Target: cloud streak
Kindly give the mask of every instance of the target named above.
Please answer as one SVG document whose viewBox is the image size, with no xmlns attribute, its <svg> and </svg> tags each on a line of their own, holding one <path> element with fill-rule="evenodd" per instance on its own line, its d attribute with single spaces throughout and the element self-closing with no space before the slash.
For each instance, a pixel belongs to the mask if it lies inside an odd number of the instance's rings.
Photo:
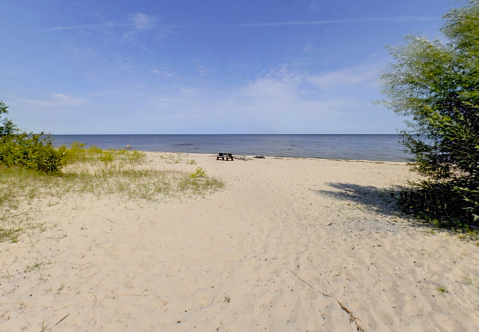
<svg viewBox="0 0 479 332">
<path fill-rule="evenodd" d="M 179 28 L 184 26 L 174 25 L 162 24 L 159 17 L 142 13 L 135 13 L 127 16 L 126 19 L 121 22 L 104 21 L 99 23 L 67 26 L 60 26 L 39 30 L 36 32 L 49 32 L 68 31 L 72 32 L 79 31 L 84 32 L 91 31 L 109 39 L 115 39 L 128 42 L 136 42 L 138 41 L 137 37 L 143 35 L 153 36 L 157 38 L 162 38 L 171 32 L 172 28 Z"/>
<path fill-rule="evenodd" d="M 67 30 L 79 30 L 92 29 L 90 30 L 121 28 L 134 30 L 141 31 L 159 29 L 175 28 L 184 27 L 179 25 L 173 25 L 161 24 L 159 17 L 152 16 L 142 13 L 136 13 L 128 16 L 128 18 L 124 23 L 106 22 L 89 24 L 66 26 L 61 26 L 44 29 L 39 31 L 46 32 L 58 31 Z"/>
<path fill-rule="evenodd" d="M 167 24 L 158 24 L 159 20 L 155 17 L 140 13 L 130 15 L 128 23 L 116 23 L 110 22 L 93 24 L 89 24 L 69 26 L 61 26 L 38 30 L 42 32 L 48 32 L 66 30 L 74 30 L 116 28 L 128 28 L 138 30 L 171 29 L 169 28 L 199 28 L 194 26 Z M 226 26 L 226 28 L 243 28 L 266 27 L 284 26 L 315 25 L 342 24 L 376 22 L 392 23 L 409 22 L 427 22 L 441 19 L 441 17 L 426 17 L 406 16 L 404 17 L 388 17 L 347 19 L 333 20 L 309 21 L 276 22 L 270 23 L 255 23 L 239 24 Z"/>
<path fill-rule="evenodd" d="M 44 29 L 38 31 L 44 32 L 48 32 L 66 30 L 79 30 L 90 29 L 95 30 L 101 28 L 133 28 L 141 30 L 149 30 L 157 28 L 180 28 L 186 26 L 175 25 L 171 25 L 159 24 L 149 25 L 148 28 L 143 27 L 140 29 L 142 23 L 138 21 L 133 23 L 109 23 L 91 24 L 71 26 L 62 26 Z"/>
<path fill-rule="evenodd" d="M 64 26 L 54 27 L 40 30 L 38 31 L 44 32 L 48 32 L 66 30 L 74 30 L 93 29 L 104 28 L 125 27 L 131 27 L 135 25 L 132 23 L 125 24 L 111 23 L 101 23 L 99 24 L 88 24 L 82 25 L 68 26 Z"/>
<path fill-rule="evenodd" d="M 423 22 L 437 20 L 442 19 L 439 17 L 423 17 L 408 16 L 404 17 L 394 17 L 372 18 L 345 19 L 337 20 L 308 21 L 279 22 L 273 23 L 255 23 L 232 25 L 228 27 L 235 28 L 239 28 L 268 27 L 281 26 L 304 25 L 319 25 L 334 24 L 353 23 L 376 22 L 394 23 L 401 22 Z"/>
<path fill-rule="evenodd" d="M 81 99 L 62 94 L 52 94 L 50 100 L 39 100 L 23 99 L 23 101 L 28 103 L 31 104 L 41 106 L 77 106 L 85 104 L 88 101 Z"/>
</svg>

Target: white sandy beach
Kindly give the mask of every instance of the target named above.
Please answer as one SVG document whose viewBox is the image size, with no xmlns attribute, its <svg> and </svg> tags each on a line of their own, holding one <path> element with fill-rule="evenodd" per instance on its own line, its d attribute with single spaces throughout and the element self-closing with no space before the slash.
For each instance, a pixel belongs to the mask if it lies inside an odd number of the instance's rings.
<svg viewBox="0 0 479 332">
<path fill-rule="evenodd" d="M 196 160 L 197 165 L 167 164 L 158 153 L 149 153 L 155 167 L 193 171 L 200 165 L 208 175 L 225 180 L 225 188 L 203 197 L 172 198 L 160 202 L 132 201 L 116 196 L 68 196 L 53 204 L 36 204 L 35 223 L 46 223 L 46 230 L 21 234 L 18 243 L 1 243 L 0 316 L 0 331 L 328 331 L 479 331 L 479 246 L 445 232 L 432 233 L 428 227 L 419 227 L 394 212 L 386 189 L 415 177 L 404 163 L 354 162 L 312 159 L 271 158 L 229 162 L 218 161 L 211 155 L 190 154 L 188 158 Z"/>
</svg>

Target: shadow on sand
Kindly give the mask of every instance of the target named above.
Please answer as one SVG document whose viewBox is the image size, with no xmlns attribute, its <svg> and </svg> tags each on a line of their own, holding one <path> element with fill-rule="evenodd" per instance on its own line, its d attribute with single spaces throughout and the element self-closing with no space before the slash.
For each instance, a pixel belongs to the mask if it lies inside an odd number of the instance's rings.
<svg viewBox="0 0 479 332">
<path fill-rule="evenodd" d="M 349 201 L 352 206 L 356 205 L 367 210 L 388 218 L 394 217 L 398 217 L 406 221 L 409 226 L 425 229 L 433 234 L 436 232 L 445 232 L 454 235 L 462 234 L 461 238 L 475 240 L 479 239 L 478 233 L 469 234 L 459 229 L 452 229 L 435 225 L 424 220 L 417 219 L 410 215 L 403 213 L 397 203 L 397 199 L 401 191 L 408 188 L 404 186 L 393 186 L 386 188 L 380 188 L 372 186 L 364 186 L 356 184 L 346 183 L 326 183 L 332 190 L 315 190 L 316 193 L 342 201 Z"/>
<path fill-rule="evenodd" d="M 332 190 L 315 190 L 318 194 L 333 198 L 338 200 L 347 201 L 358 204 L 367 209 L 383 215 L 392 216 L 396 216 L 401 213 L 399 208 L 396 203 L 396 197 L 402 188 L 402 187 L 379 188 L 372 186 L 364 186 L 356 184 L 346 183 L 326 183 Z"/>
<path fill-rule="evenodd" d="M 438 229 L 433 225 L 424 221 L 419 220 L 402 212 L 400 208 L 397 204 L 397 199 L 401 190 L 406 189 L 404 186 L 393 186 L 386 188 L 380 188 L 373 186 L 366 186 L 349 183 L 326 183 L 332 190 L 315 190 L 318 194 L 333 198 L 337 200 L 346 201 L 353 206 L 358 206 L 366 210 L 387 218 L 398 217 L 409 223 L 407 224 L 413 227 L 425 228 L 430 230 L 434 230 L 450 232 L 450 230 L 444 229 Z"/>
</svg>

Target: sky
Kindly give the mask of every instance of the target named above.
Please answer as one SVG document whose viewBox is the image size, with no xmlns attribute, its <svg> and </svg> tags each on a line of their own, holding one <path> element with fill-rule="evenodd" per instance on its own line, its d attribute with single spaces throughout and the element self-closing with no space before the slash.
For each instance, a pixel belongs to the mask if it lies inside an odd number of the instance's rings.
<svg viewBox="0 0 479 332">
<path fill-rule="evenodd" d="M 382 98 L 379 77 L 393 60 L 384 45 L 402 45 L 406 35 L 424 36 L 431 39 L 441 37 L 442 16 L 451 8 L 462 4 L 454 0 L 152 0 L 71 0 L 0 0 L 0 98 L 10 107 L 8 116 L 23 130 L 56 134 L 393 134 L 405 128 L 404 119 L 382 106 L 371 103 Z"/>
</svg>

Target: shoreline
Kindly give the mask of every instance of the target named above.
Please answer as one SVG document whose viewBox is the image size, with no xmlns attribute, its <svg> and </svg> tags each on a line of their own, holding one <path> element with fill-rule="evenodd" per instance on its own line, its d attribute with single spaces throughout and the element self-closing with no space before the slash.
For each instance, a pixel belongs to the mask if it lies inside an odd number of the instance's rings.
<svg viewBox="0 0 479 332">
<path fill-rule="evenodd" d="M 400 138 L 398 134 L 384 135 L 210 135 L 203 135 L 74 135 L 52 136 L 55 140 L 55 146 L 80 141 L 87 144 L 87 146 L 94 145 L 104 149 L 124 149 L 128 144 L 133 150 L 153 152 L 176 153 L 212 153 L 225 152 L 240 155 L 261 155 L 272 157 L 316 158 L 331 159 L 363 160 L 382 161 L 395 161 L 404 162 L 408 157 L 403 148 L 398 142 Z"/>
<path fill-rule="evenodd" d="M 268 156 L 264 155 L 265 159 L 274 159 L 297 160 L 319 160 L 345 162 L 373 163 L 374 164 L 385 164 L 396 165 L 407 166 L 408 161 L 384 161 L 380 160 L 350 159 L 334 159 L 330 158 L 310 157 L 301 157 L 279 156 Z M 155 153 L 166 153 L 192 155 L 198 155 L 202 156 L 206 155 L 210 157 L 216 157 L 218 154 L 210 153 L 188 152 L 172 152 L 150 151 L 142 151 L 140 152 Z M 232 155 L 236 158 L 241 157 L 241 158 L 245 157 L 251 160 L 262 160 L 262 158 L 254 158 L 258 155 Z"/>
<path fill-rule="evenodd" d="M 67 331 L 100 331 L 104 330 L 153 331 L 282 331 L 286 330 L 333 331 L 370 331 L 475 330 L 479 323 L 479 251 L 477 245 L 463 241 L 445 232 L 432 233 L 429 227 L 419 227 L 396 211 L 389 193 L 390 187 L 415 178 L 402 163 L 348 162 L 327 159 L 271 158 L 242 162 L 217 161 L 212 154 L 184 153 L 181 159 L 168 157 L 168 153 L 147 152 L 148 164 L 143 166 L 163 170 L 175 170 L 193 173 L 199 166 L 210 176 L 223 180 L 226 186 L 218 191 L 195 196 L 172 197 L 157 201 L 133 200 L 117 195 L 73 195 L 32 203 L 32 222 L 44 225 L 44 229 L 34 228 L 19 237 L 18 243 L 0 243 L 2 279 L 0 286 L 0 330 L 11 331 L 25 326 L 25 331 L 37 331 L 44 327 Z"/>
<path fill-rule="evenodd" d="M 399 161 L 383 160 L 379 160 L 357 159 L 337 159 L 333 158 L 311 157 L 287 156 L 273 156 L 263 155 L 265 158 L 272 159 L 278 158 L 283 159 L 295 159 L 318 160 L 343 161 L 346 162 L 354 162 L 377 163 L 395 163 L 407 165 L 408 161 L 404 161 L 398 160 Z M 135 151 L 148 153 L 171 154 L 185 154 L 215 156 L 219 153 L 196 152 L 182 151 L 184 152 L 162 151 L 138 150 L 132 148 L 130 151 Z M 234 158 L 240 157 L 244 157 L 256 159 L 262 159 L 254 157 L 258 155 L 250 154 L 233 154 Z M 124 148 L 120 150 L 127 150 Z"/>
<path fill-rule="evenodd" d="M 300 159 L 323 160 L 339 161 L 354 162 L 370 162 L 374 163 L 378 162 L 385 163 L 398 163 L 407 164 L 409 161 L 399 160 L 395 161 L 389 160 L 380 160 L 358 159 L 338 159 L 332 158 L 312 157 L 290 156 L 273 156 L 263 155 L 264 157 L 269 158 L 281 158 Z M 140 150 L 132 148 L 128 151 L 134 151 L 150 153 L 171 154 L 190 154 L 207 155 L 216 156 L 218 153 L 199 152 L 181 151 L 162 151 Z M 237 156 L 252 158 L 258 155 L 250 154 L 233 154 L 234 157 Z M 126 148 L 122 148 L 119 150 L 127 150 Z"/>
</svg>

